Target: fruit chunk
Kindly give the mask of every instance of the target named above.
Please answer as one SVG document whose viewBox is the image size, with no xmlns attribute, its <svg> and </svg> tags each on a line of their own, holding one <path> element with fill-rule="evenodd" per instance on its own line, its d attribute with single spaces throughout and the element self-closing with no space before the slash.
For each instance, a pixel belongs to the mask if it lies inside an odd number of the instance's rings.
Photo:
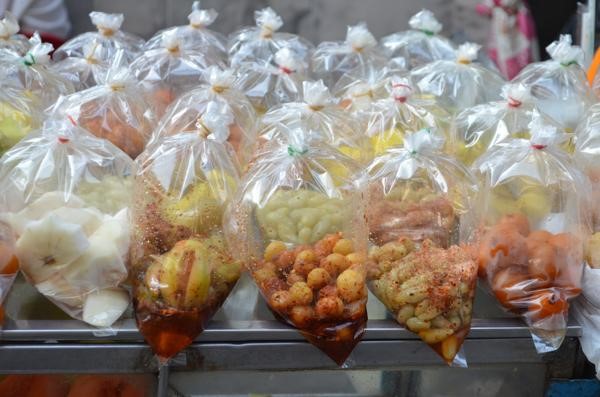
<svg viewBox="0 0 600 397">
<path fill-rule="evenodd" d="M 97 327 L 109 327 L 122 316 L 129 304 L 129 294 L 124 290 L 117 287 L 112 289 L 107 289 L 91 293 L 86 298 L 83 307 L 83 312 L 82 317 L 85 322 Z"/>
</svg>

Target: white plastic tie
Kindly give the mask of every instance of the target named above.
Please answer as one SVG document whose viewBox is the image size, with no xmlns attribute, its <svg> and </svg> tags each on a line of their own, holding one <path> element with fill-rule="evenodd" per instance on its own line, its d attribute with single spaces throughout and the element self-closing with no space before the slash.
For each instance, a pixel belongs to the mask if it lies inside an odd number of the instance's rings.
<svg viewBox="0 0 600 397">
<path fill-rule="evenodd" d="M 257 26 L 261 29 L 261 36 L 264 38 L 268 38 L 272 36 L 273 32 L 277 31 L 283 25 L 283 21 L 281 17 L 270 7 L 265 8 L 255 12 L 255 18 Z"/>
<path fill-rule="evenodd" d="M 468 42 L 460 45 L 457 50 L 457 62 L 464 64 L 469 64 L 473 62 L 473 61 L 477 59 L 478 53 L 481 48 L 482 47 L 478 44 Z"/>
<path fill-rule="evenodd" d="M 95 40 L 85 44 L 83 48 L 83 52 L 84 58 L 87 62 L 95 64 L 100 63 L 101 47 L 100 43 Z"/>
<path fill-rule="evenodd" d="M 433 13 L 430 10 L 424 9 L 419 12 L 411 17 L 409 21 L 409 24 L 412 29 L 420 31 L 428 35 L 433 35 L 437 34 L 441 31 L 443 27 L 441 23 L 436 19 Z"/>
<path fill-rule="evenodd" d="M 554 60 L 565 66 L 569 66 L 574 64 L 583 65 L 584 53 L 581 47 L 572 45 L 572 39 L 570 35 L 561 35 L 559 40 L 552 43 L 546 47 L 546 51 L 552 58 Z"/>
<path fill-rule="evenodd" d="M 347 30 L 346 41 L 347 44 L 350 45 L 353 50 L 359 52 L 365 49 L 374 47 L 377 45 L 377 41 L 370 31 L 368 30 L 367 26 L 364 22 L 353 26 L 349 26 Z"/>
<path fill-rule="evenodd" d="M 51 43 L 43 43 L 37 31 L 33 36 L 29 39 L 30 47 L 28 51 L 22 58 L 24 64 L 28 66 L 32 66 L 38 64 L 48 64 L 50 61 L 50 54 L 54 48 Z"/>
<path fill-rule="evenodd" d="M 556 126 L 545 124 L 543 118 L 536 114 L 528 125 L 531 132 L 530 144 L 533 149 L 542 150 L 550 146 L 555 146 L 560 144 L 565 141 L 566 134 L 560 133 L 558 132 Z"/>
<path fill-rule="evenodd" d="M 392 86 L 392 95 L 396 101 L 403 103 L 409 98 L 413 91 L 413 88 L 410 83 L 409 79 L 398 77 L 394 77 L 391 82 Z"/>
<path fill-rule="evenodd" d="M 370 84 L 364 82 L 360 82 L 350 87 L 348 91 L 348 96 L 352 98 L 368 97 L 372 97 L 373 93 L 373 90 Z"/>
<path fill-rule="evenodd" d="M 197 126 L 201 132 L 203 134 L 210 139 L 220 142 L 225 142 L 229 137 L 229 127 L 234 121 L 233 113 L 230 107 L 221 103 L 211 101 L 207 104 L 205 112 L 202 115 L 197 122 Z"/>
<path fill-rule="evenodd" d="M 219 93 L 223 91 L 232 87 L 235 81 L 235 76 L 232 69 L 222 69 L 217 66 L 213 65 L 208 68 L 206 72 L 207 76 L 207 80 L 211 86 L 214 91 Z"/>
<path fill-rule="evenodd" d="M 182 42 L 180 35 L 178 30 L 171 30 L 166 32 L 162 33 L 161 43 L 162 41 L 162 46 L 170 52 L 173 53 L 179 52 Z"/>
<path fill-rule="evenodd" d="M 413 155 L 428 151 L 436 151 L 442 148 L 444 142 L 444 138 L 434 133 L 434 130 L 430 128 L 426 128 L 416 132 L 406 135 L 404 139 L 404 148 Z"/>
<path fill-rule="evenodd" d="M 297 71 L 301 68 L 302 61 L 293 50 L 287 47 L 284 47 L 276 52 L 274 59 L 277 65 L 281 71 L 287 74 L 290 74 Z"/>
<path fill-rule="evenodd" d="M 310 109 L 317 111 L 322 109 L 327 106 L 331 105 L 335 103 L 335 98 L 331 94 L 329 90 L 325 85 L 322 80 L 319 80 L 315 82 L 307 81 L 303 82 L 303 88 L 304 100 L 307 104 Z"/>
<path fill-rule="evenodd" d="M 192 12 L 188 15 L 188 19 L 191 27 L 198 29 L 204 28 L 211 25 L 216 19 L 218 15 L 217 11 L 213 9 L 200 9 L 200 1 L 195 1 L 192 6 Z"/>
<path fill-rule="evenodd" d="M 510 107 L 520 107 L 522 104 L 531 103 L 532 99 L 529 87 L 522 84 L 506 84 L 502 89 L 502 96 L 507 102 Z"/>
<path fill-rule="evenodd" d="M 101 12 L 93 11 L 89 15 L 92 22 L 97 28 L 100 33 L 105 36 L 111 36 L 118 31 L 119 31 L 124 20 L 123 14 L 110 14 Z"/>
<path fill-rule="evenodd" d="M 8 39 L 15 34 L 19 32 L 20 27 L 16 18 L 9 12 L 5 12 L 4 18 L 0 20 L 0 39 Z"/>
</svg>

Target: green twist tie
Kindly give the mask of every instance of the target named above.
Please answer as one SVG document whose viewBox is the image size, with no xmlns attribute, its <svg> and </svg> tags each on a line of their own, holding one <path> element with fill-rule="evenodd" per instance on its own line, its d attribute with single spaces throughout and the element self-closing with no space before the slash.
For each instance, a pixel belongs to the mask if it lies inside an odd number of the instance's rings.
<svg viewBox="0 0 600 397">
<path fill-rule="evenodd" d="M 415 150 L 413 150 L 409 153 L 413 156 L 415 156 L 417 153 L 417 151 Z"/>
<path fill-rule="evenodd" d="M 578 64 L 578 62 L 574 60 L 571 61 L 566 63 L 561 63 L 562 66 L 566 67 L 576 64 Z"/>
<path fill-rule="evenodd" d="M 308 149 L 300 150 L 291 145 L 289 145 L 287 149 L 289 155 L 292 156 L 297 156 L 304 155 L 306 152 L 307 154 Z"/>
<path fill-rule="evenodd" d="M 421 30 L 422 32 L 428 36 L 433 36 L 436 34 L 432 31 L 426 30 Z"/>
<path fill-rule="evenodd" d="M 31 66 L 37 63 L 34 56 L 29 52 L 28 52 L 24 57 L 23 63 L 27 66 Z M 28 58 L 29 56 L 29 60 Z"/>
</svg>

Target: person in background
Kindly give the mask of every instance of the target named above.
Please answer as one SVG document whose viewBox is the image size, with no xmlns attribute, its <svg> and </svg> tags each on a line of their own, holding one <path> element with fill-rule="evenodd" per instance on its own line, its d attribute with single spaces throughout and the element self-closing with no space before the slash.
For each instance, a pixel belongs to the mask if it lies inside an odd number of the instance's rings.
<svg viewBox="0 0 600 397">
<path fill-rule="evenodd" d="M 53 44 L 55 48 L 59 47 L 67 38 L 71 28 L 66 6 L 62 0 L 0 0 L 0 17 L 7 11 L 12 13 L 18 20 L 23 33 L 29 36 L 37 30 L 44 41 Z"/>
</svg>

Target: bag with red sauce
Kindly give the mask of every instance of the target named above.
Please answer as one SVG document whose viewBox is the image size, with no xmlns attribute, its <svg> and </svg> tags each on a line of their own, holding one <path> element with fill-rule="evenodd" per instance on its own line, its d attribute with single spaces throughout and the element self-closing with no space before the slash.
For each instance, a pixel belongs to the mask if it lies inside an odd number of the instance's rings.
<svg viewBox="0 0 600 397">
<path fill-rule="evenodd" d="M 486 280 L 499 303 L 507 310 L 522 317 L 530 328 L 536 349 L 540 352 L 556 350 L 563 341 L 567 326 L 569 301 L 580 294 L 582 273 L 584 266 L 584 243 L 589 235 L 591 218 L 587 210 L 587 201 L 591 194 L 584 176 L 560 147 L 568 135 L 557 132 L 556 127 L 545 125 L 537 118 L 530 123 L 531 139 L 509 139 L 492 148 L 473 165 L 480 179 L 481 227 L 479 231 L 479 245 L 477 253 L 480 277 Z"/>
<path fill-rule="evenodd" d="M 367 319 L 366 260 L 367 233 L 364 212 L 365 199 L 364 183 L 355 179 L 360 165 L 325 143 L 308 140 L 308 131 L 297 130 L 289 135 L 288 145 L 275 141 L 268 150 L 252 164 L 241 183 L 241 187 L 227 214 L 227 233 L 228 239 L 251 274 L 275 317 L 299 330 L 304 337 L 340 365 L 344 363 L 363 335 Z"/>
<path fill-rule="evenodd" d="M 239 169 L 227 140 L 229 133 L 229 121 L 223 119 L 222 113 L 201 114 L 195 132 L 186 130 L 162 137 L 157 143 L 148 147 L 137 160 L 139 167 L 134 183 L 134 193 L 132 241 L 130 253 L 135 315 L 138 328 L 162 364 L 192 343 L 219 309 L 240 277 L 241 263 L 233 259 L 233 251 L 224 239 L 222 223 L 225 205 L 233 195 L 238 185 Z"/>
<path fill-rule="evenodd" d="M 465 167 L 441 152 L 444 139 L 426 129 L 406 135 L 404 147 L 388 149 L 383 155 L 375 158 L 367 168 L 369 183 L 369 202 L 367 209 L 370 243 L 368 280 L 370 289 L 393 314 L 397 321 L 416 334 L 440 355 L 446 363 L 462 366 L 467 365 L 460 350 L 470 328 L 477 276 L 477 265 L 461 236 L 468 236 L 472 226 L 467 215 L 476 191 L 476 181 Z"/>
</svg>

